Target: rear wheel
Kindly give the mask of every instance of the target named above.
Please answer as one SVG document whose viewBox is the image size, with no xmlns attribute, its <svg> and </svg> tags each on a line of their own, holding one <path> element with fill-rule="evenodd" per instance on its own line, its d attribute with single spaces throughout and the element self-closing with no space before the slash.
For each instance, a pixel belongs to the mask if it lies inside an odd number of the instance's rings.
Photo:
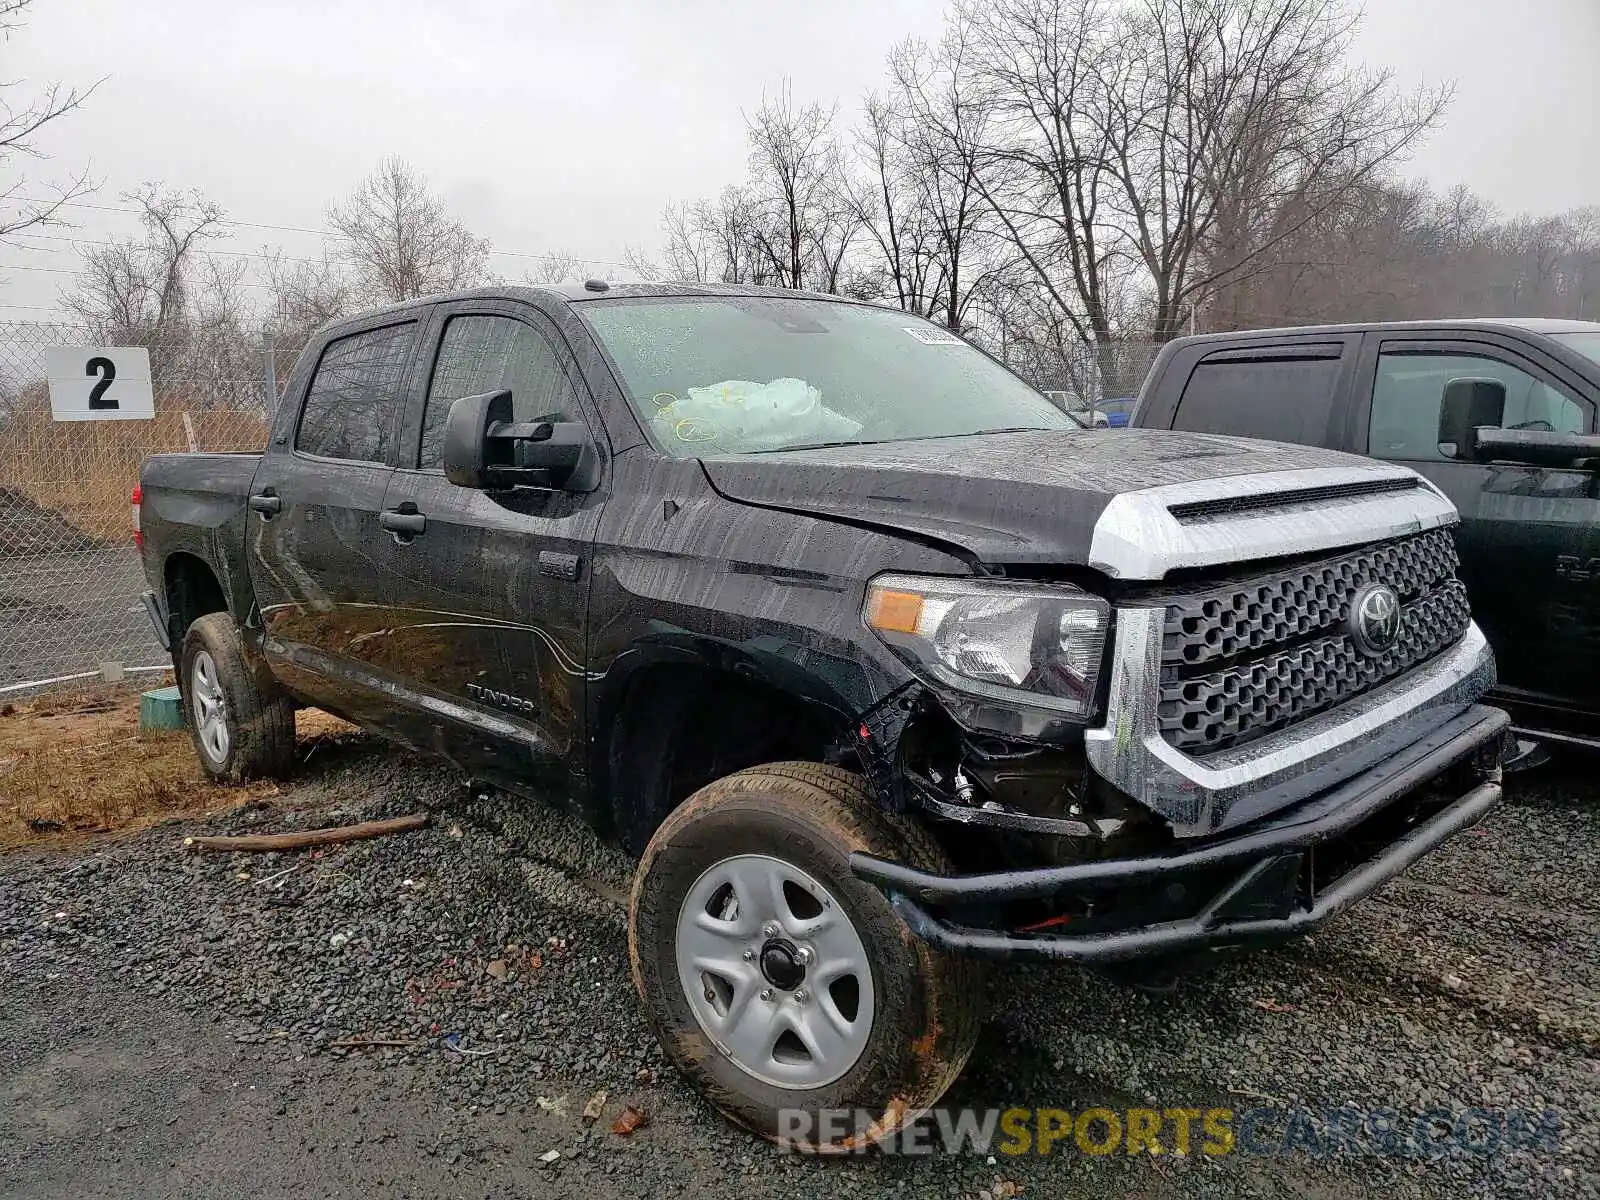
<svg viewBox="0 0 1600 1200">
<path fill-rule="evenodd" d="M 179 668 L 185 722 L 204 771 L 216 782 L 235 783 L 258 777 L 282 777 L 292 769 L 295 759 L 294 705 L 290 699 L 257 678 L 245 659 L 236 627 L 227 612 L 203 615 L 190 626 L 180 649 Z"/>
<path fill-rule="evenodd" d="M 667 1055 L 727 1117 L 768 1138 L 814 1151 L 845 1150 L 890 1136 L 932 1105 L 961 1071 L 978 1033 L 981 984 L 976 964 L 944 956 L 911 935 L 882 894 L 850 873 L 848 855 L 857 850 L 932 870 L 948 870 L 943 855 L 922 829 L 893 822 L 876 807 L 860 778 L 838 768 L 790 762 L 745 770 L 704 787 L 668 816 L 647 846 L 635 879 L 630 906 L 630 951 L 636 984 Z"/>
</svg>

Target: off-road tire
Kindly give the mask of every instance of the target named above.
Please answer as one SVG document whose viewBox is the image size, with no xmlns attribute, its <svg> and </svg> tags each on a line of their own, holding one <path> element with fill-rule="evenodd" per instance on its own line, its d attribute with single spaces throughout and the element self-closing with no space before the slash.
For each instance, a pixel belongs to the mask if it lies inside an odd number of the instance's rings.
<svg viewBox="0 0 1600 1200">
<path fill-rule="evenodd" d="M 801 761 L 760 766 L 725 777 L 697 791 L 666 818 L 645 849 L 634 880 L 629 907 L 629 946 L 634 982 L 666 1054 L 706 1098 L 732 1121 L 770 1140 L 812 1152 L 846 1152 L 885 1139 L 917 1118 L 937 1101 L 963 1068 L 981 1026 L 982 977 L 979 964 L 943 954 L 911 934 L 882 893 L 850 873 L 848 858 L 854 850 L 934 871 L 950 870 L 944 854 L 923 828 L 911 821 L 893 819 L 878 809 L 861 777 L 838 768 Z M 807 1091 L 777 1086 L 756 1078 L 715 1046 L 691 1008 L 678 970 L 676 940 L 680 912 L 691 888 L 707 869 L 734 856 L 756 854 L 777 858 L 811 875 L 836 899 L 862 939 L 870 963 L 874 993 L 873 1019 L 865 1050 L 841 1078 Z M 840 1137 L 793 1138 L 797 1125 L 780 1120 L 781 1111 L 845 1110 L 870 1114 L 868 1121 L 853 1119 Z M 826 1128 L 813 1119 L 810 1130 Z"/>
<path fill-rule="evenodd" d="M 295 707 L 291 699 L 254 671 L 247 661 L 233 620 L 228 613 L 211 613 L 194 620 L 183 639 L 178 663 L 184 720 L 204 772 L 216 783 L 235 784 L 256 778 L 280 778 L 289 774 L 296 762 Z M 202 652 L 209 656 L 213 677 L 222 694 L 228 737 L 226 753 L 219 758 L 203 741 L 194 684 L 196 660 Z"/>
</svg>

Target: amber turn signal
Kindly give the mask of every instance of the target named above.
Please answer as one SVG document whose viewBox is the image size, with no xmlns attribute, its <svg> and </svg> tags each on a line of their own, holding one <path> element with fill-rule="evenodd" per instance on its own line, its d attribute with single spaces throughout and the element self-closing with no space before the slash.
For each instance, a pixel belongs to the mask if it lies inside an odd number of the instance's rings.
<svg viewBox="0 0 1600 1200">
<path fill-rule="evenodd" d="M 877 631 L 913 634 L 917 632 L 925 598 L 917 593 L 876 588 L 871 591 L 867 613 L 867 624 Z"/>
</svg>

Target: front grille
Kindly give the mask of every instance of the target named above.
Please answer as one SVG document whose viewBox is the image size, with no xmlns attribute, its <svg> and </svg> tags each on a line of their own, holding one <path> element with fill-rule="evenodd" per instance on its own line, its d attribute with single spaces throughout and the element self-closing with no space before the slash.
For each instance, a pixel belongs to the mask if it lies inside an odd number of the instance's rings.
<svg viewBox="0 0 1600 1200">
<path fill-rule="evenodd" d="M 1207 592 L 1167 603 L 1158 720 L 1167 742 L 1188 753 L 1205 754 L 1246 743 L 1337 705 L 1424 662 L 1460 639 L 1470 622 L 1465 590 L 1456 577 L 1457 557 L 1448 531 L 1436 530 L 1224 585 Z M 1351 599 L 1358 589 L 1379 582 L 1396 590 L 1401 600 L 1401 629 L 1395 643 L 1380 655 L 1364 655 L 1346 631 Z"/>
</svg>

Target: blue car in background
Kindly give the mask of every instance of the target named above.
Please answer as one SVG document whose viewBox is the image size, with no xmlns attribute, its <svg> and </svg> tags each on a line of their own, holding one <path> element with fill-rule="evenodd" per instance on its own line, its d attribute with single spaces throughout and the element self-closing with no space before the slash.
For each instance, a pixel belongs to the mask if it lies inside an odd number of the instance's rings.
<svg viewBox="0 0 1600 1200">
<path fill-rule="evenodd" d="M 1105 398 L 1092 406 L 1092 424 L 1096 427 L 1123 427 L 1128 426 L 1137 397 L 1127 397 Z"/>
</svg>

